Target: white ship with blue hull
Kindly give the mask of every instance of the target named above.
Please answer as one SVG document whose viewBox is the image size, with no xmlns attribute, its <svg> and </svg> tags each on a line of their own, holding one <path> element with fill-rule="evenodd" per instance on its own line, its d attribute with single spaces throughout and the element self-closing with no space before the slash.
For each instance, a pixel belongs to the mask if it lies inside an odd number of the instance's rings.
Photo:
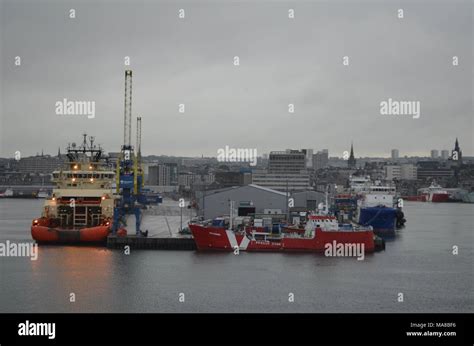
<svg viewBox="0 0 474 346">
<path fill-rule="evenodd" d="M 372 184 L 370 178 L 351 178 L 351 190 L 358 195 L 357 207 L 354 219 L 354 221 L 363 226 L 372 226 L 374 233 L 380 236 L 390 237 L 395 235 L 395 230 L 404 223 L 403 213 L 397 204 L 396 191 L 395 186 L 389 185 L 381 185 L 380 183 Z"/>
</svg>

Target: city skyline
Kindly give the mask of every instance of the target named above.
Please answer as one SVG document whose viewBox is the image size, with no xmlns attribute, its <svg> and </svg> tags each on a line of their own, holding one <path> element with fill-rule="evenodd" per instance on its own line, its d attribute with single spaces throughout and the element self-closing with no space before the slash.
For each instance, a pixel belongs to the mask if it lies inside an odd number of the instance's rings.
<svg viewBox="0 0 474 346">
<path fill-rule="evenodd" d="M 424 152 L 421 152 L 417 155 L 409 155 L 399 152 L 398 148 L 393 148 L 384 154 L 380 155 L 370 155 L 358 154 L 354 148 L 354 156 L 357 158 L 374 158 L 395 159 L 414 158 L 418 157 L 423 158 L 433 158 L 433 151 L 436 151 L 439 155 L 435 158 L 442 159 L 442 152 L 447 150 L 450 156 L 452 151 L 454 148 L 454 144 L 451 149 L 447 148 L 430 149 Z M 156 156 L 192 158 L 198 158 L 202 157 L 207 158 L 217 158 L 219 154 L 211 155 L 200 155 L 196 156 L 184 155 L 170 155 L 166 153 L 151 153 L 147 154 L 142 154 L 143 157 Z M 59 152 L 63 156 L 65 153 L 65 148 L 59 148 L 56 153 L 46 153 L 42 150 L 30 155 L 24 156 L 20 155 L 20 157 L 43 156 L 57 156 Z M 313 148 L 291 148 L 291 150 L 313 149 L 313 155 L 321 151 L 328 150 L 329 154 L 328 158 L 344 158 L 344 153 L 331 155 L 331 151 L 326 148 L 317 149 Z M 282 149 L 278 150 L 272 150 L 269 152 L 263 153 L 258 153 L 257 157 L 261 158 L 270 154 L 270 152 L 274 152 L 283 151 L 288 149 Z M 119 150 L 107 150 L 103 148 L 106 154 L 119 152 Z M 460 147 L 463 157 L 472 157 L 468 155 L 465 155 L 462 147 L 462 143 L 460 143 Z M 393 150 L 397 150 L 398 154 L 397 158 L 393 158 Z M 14 159 L 14 154 L 9 157 L 0 157 L 3 159 Z M 350 153 L 350 148 L 346 151 Z"/>
</svg>

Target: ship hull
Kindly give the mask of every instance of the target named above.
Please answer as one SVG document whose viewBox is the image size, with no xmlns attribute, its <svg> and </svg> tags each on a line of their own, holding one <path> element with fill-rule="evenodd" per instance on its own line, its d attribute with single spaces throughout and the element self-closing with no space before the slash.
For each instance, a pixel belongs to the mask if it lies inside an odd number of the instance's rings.
<svg viewBox="0 0 474 346">
<path fill-rule="evenodd" d="M 447 194 L 433 193 L 430 197 L 430 201 L 433 202 L 440 203 L 445 202 L 449 202 L 449 194 Z"/>
<path fill-rule="evenodd" d="M 15 195 L 1 195 L 0 198 L 4 198 L 19 199 L 33 199 L 37 198 L 37 196 L 33 194 L 17 194 Z"/>
<path fill-rule="evenodd" d="M 407 196 L 401 197 L 405 200 L 408 201 L 429 202 L 450 202 L 450 196 L 449 194 L 439 193 L 435 193 L 431 194 L 425 194 L 413 196 Z"/>
<path fill-rule="evenodd" d="M 369 207 L 365 208 L 361 208 L 358 223 L 363 226 L 372 226 L 373 230 L 376 235 L 387 237 L 395 235 L 396 224 L 397 218 L 397 210 L 393 208 L 383 207 Z"/>
<path fill-rule="evenodd" d="M 63 229 L 59 227 L 49 227 L 47 224 L 47 220 L 43 220 L 43 222 L 38 222 L 38 224 L 31 226 L 31 234 L 33 239 L 41 244 L 100 244 L 105 243 L 110 232 L 110 225 L 103 225 L 91 227 L 86 227 L 78 229 Z"/>
<path fill-rule="evenodd" d="M 413 196 L 402 196 L 402 199 L 406 201 L 419 202 L 426 202 L 427 199 L 425 195 L 417 195 Z"/>
<path fill-rule="evenodd" d="M 373 252 L 375 249 L 373 232 L 369 230 L 365 231 L 323 231 L 317 227 L 315 236 L 312 238 L 288 237 L 277 239 L 256 240 L 242 234 L 237 234 L 222 227 L 216 227 L 204 226 L 196 224 L 190 224 L 189 226 L 193 235 L 198 250 L 210 250 L 233 251 L 237 249 L 240 251 L 295 252 L 324 252 L 328 244 L 332 244 L 335 242 L 338 244 L 363 244 L 365 252 Z"/>
</svg>

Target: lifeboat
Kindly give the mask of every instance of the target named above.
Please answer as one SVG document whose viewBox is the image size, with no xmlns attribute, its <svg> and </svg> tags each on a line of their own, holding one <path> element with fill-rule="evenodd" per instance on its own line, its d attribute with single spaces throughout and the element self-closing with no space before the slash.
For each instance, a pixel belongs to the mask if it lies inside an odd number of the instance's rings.
<svg viewBox="0 0 474 346">
<path fill-rule="evenodd" d="M 104 224 L 92 227 L 86 227 L 78 229 L 65 229 L 58 227 L 47 218 L 41 218 L 33 221 L 31 228 L 31 234 L 33 239 L 42 244 L 81 243 L 86 243 L 90 244 L 105 243 L 108 235 L 109 235 L 111 227 L 110 221 L 105 222 Z"/>
</svg>

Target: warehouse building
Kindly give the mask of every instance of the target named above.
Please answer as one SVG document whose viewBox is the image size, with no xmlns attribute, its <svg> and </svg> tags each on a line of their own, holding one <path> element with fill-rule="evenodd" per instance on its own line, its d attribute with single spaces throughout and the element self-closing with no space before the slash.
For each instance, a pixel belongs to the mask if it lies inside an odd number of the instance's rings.
<svg viewBox="0 0 474 346">
<path fill-rule="evenodd" d="M 233 187 L 218 190 L 197 192 L 196 201 L 199 207 L 199 214 L 206 219 L 209 219 L 224 215 L 229 215 L 229 209 L 230 201 L 235 201 L 234 205 L 238 216 L 245 216 L 251 214 L 284 214 L 287 210 L 287 198 L 285 193 L 256 185 L 252 184 L 249 185 Z"/>
<path fill-rule="evenodd" d="M 320 203 L 325 203 L 325 193 L 320 192 L 316 191 L 303 191 L 301 192 L 296 192 L 291 195 L 294 201 L 294 208 L 300 209 L 306 211 L 310 210 L 315 211 L 317 210 Z"/>
</svg>

